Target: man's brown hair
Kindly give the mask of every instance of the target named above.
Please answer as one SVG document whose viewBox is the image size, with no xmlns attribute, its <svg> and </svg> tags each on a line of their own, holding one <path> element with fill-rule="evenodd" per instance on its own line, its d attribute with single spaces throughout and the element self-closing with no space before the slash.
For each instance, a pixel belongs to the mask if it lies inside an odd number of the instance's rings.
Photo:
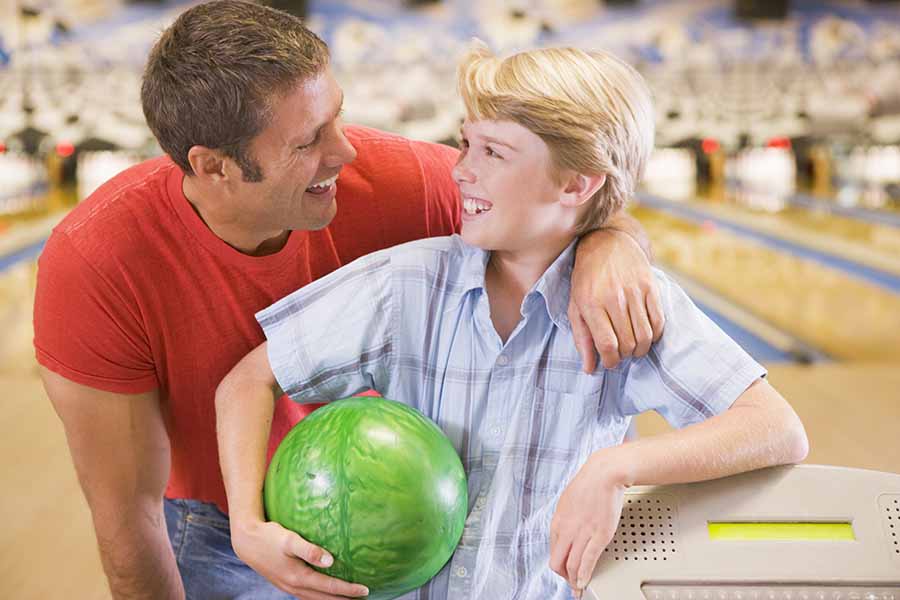
<svg viewBox="0 0 900 600">
<path fill-rule="evenodd" d="M 196 6 L 183 13 L 163 32 L 151 51 L 144 71 L 141 96 L 145 118 L 161 147 L 187 175 L 194 175 L 188 160 L 188 151 L 194 144 L 217 149 L 238 163 L 245 181 L 262 181 L 261 167 L 249 153 L 250 142 L 271 122 L 273 105 L 299 83 L 320 73 L 329 61 L 328 47 L 295 16 L 244 0 L 217 0 Z"/>
</svg>

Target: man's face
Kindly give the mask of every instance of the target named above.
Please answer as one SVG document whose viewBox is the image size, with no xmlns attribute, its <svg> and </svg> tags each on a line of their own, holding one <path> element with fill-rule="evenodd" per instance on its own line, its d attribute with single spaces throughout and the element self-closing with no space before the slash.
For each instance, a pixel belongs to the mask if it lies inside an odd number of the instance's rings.
<svg viewBox="0 0 900 600">
<path fill-rule="evenodd" d="M 343 165 L 355 160 L 356 152 L 343 133 L 340 117 L 343 93 L 327 67 L 320 74 L 302 82 L 274 104 L 272 122 L 250 143 L 249 154 L 259 165 L 263 178 L 260 182 L 237 181 L 235 191 L 241 222 L 258 231 L 315 230 L 327 226 L 336 214 L 336 178 Z"/>
<path fill-rule="evenodd" d="M 573 234 L 577 212 L 564 208 L 559 202 L 564 186 L 551 178 L 551 158 L 549 148 L 541 138 L 523 126 L 509 121 L 466 121 L 462 128 L 461 153 L 452 174 L 460 190 L 463 204 L 461 237 L 468 243 L 486 250 L 517 251 L 546 245 L 547 240 Z"/>
</svg>

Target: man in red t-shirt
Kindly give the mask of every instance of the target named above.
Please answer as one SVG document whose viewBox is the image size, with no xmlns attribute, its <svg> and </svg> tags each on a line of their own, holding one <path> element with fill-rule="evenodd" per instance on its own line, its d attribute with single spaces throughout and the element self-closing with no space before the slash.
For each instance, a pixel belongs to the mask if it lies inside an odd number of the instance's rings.
<svg viewBox="0 0 900 600">
<path fill-rule="evenodd" d="M 69 214 L 54 231 L 40 259 L 35 307 L 35 346 L 45 388 L 65 427 L 73 460 L 93 518 L 103 564 L 115 598 L 287 598 L 244 564 L 232 551 L 225 495 L 216 446 L 214 396 L 217 384 L 239 359 L 264 340 L 253 313 L 295 289 L 366 253 L 410 240 L 455 233 L 459 225 L 458 193 L 450 175 L 457 151 L 440 145 L 412 141 L 367 128 L 343 126 L 339 118 L 343 94 L 329 71 L 327 47 L 294 17 L 246 1 L 224 0 L 191 8 L 163 33 L 148 60 L 141 94 L 146 119 L 167 156 L 145 162 L 114 177 Z M 570 314 L 587 371 L 595 367 L 594 346 L 608 368 L 630 353 L 641 355 L 661 332 L 663 321 L 637 224 L 620 214 L 611 227 L 584 238 L 576 265 Z M 358 588 L 307 568 L 296 575 L 296 584 L 315 599 L 359 595 Z M 304 407 L 282 400 L 274 414 L 269 453 L 303 414 Z M 308 548 L 285 548 L 284 552 L 318 564 Z"/>
</svg>

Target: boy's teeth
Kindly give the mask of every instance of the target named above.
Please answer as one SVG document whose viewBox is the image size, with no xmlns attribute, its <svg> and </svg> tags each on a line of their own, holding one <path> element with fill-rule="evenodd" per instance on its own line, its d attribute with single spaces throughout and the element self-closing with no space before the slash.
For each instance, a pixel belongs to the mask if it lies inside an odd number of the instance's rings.
<svg viewBox="0 0 900 600">
<path fill-rule="evenodd" d="M 466 213 L 472 215 L 481 213 L 486 212 L 490 210 L 490 206 L 486 203 L 473 199 L 465 198 L 463 202 L 463 207 Z"/>
</svg>

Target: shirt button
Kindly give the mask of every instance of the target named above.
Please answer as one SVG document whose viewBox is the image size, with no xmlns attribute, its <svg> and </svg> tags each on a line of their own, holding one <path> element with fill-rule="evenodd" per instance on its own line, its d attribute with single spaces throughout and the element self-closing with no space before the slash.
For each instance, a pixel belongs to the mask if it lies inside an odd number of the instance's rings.
<svg viewBox="0 0 900 600">
<path fill-rule="evenodd" d="M 476 501 L 476 507 L 480 509 L 484 507 L 486 503 L 485 497 L 481 496 L 483 497 L 479 497 Z"/>
<path fill-rule="evenodd" d="M 497 364 L 501 366 L 506 366 L 509 362 L 509 358 L 504 354 L 500 354 L 497 359 Z"/>
<path fill-rule="evenodd" d="M 467 569 L 464 567 L 458 567 L 456 571 L 456 575 L 459 577 L 466 577 L 467 573 Z"/>
<path fill-rule="evenodd" d="M 497 436 L 498 436 L 502 433 L 502 429 L 500 426 L 496 425 L 492 427 L 490 431 L 492 435 Z"/>
</svg>

